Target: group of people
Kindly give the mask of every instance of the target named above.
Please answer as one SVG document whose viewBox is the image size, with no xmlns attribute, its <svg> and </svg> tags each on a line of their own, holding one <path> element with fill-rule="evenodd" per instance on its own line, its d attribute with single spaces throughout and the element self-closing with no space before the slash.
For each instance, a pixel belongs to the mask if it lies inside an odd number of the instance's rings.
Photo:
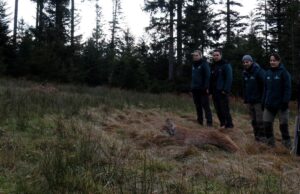
<svg viewBox="0 0 300 194">
<path fill-rule="evenodd" d="M 274 120 L 277 114 L 279 115 L 280 127 L 282 138 L 282 144 L 289 149 L 291 148 L 291 141 L 288 124 L 289 116 L 289 103 L 291 96 L 291 76 L 282 63 L 279 54 L 273 52 L 269 59 L 270 67 L 266 70 L 260 67 L 253 59 L 250 55 L 243 55 L 242 62 L 244 68 L 243 75 L 243 80 L 244 102 L 248 105 L 251 118 L 251 124 L 253 128 L 254 136 L 256 141 L 264 142 L 271 146 L 275 145 L 273 128 Z M 212 126 L 212 115 L 209 103 L 209 96 L 211 93 L 214 106 L 220 123 L 220 127 L 225 128 L 234 128 L 229 105 L 229 95 L 231 90 L 233 77 L 231 64 L 222 58 L 222 51 L 217 49 L 212 52 L 212 62 L 210 65 L 203 56 L 201 51 L 197 50 L 192 53 L 193 58 L 192 71 L 192 78 L 191 89 L 197 113 L 197 120 L 199 124 L 203 125 L 203 110 L 205 114 L 207 126 Z"/>
</svg>

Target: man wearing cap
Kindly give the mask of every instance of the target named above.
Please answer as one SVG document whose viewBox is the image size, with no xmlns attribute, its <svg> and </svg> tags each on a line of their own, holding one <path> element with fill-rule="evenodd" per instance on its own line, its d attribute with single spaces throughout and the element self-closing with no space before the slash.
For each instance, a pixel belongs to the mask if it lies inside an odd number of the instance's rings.
<svg viewBox="0 0 300 194">
<path fill-rule="evenodd" d="M 191 89 L 193 96 L 193 98 L 197 113 L 197 120 L 200 125 L 203 125 L 203 110 L 204 110 L 207 123 L 207 126 L 212 126 L 212 115 L 210 107 L 209 98 L 209 91 L 210 69 L 208 64 L 206 60 L 203 58 L 202 53 L 200 50 L 195 50 L 192 54 L 193 58 L 192 73 L 192 78 Z"/>
<path fill-rule="evenodd" d="M 258 64 L 254 62 L 252 57 L 249 55 L 244 55 L 242 59 L 243 66 L 244 66 L 243 76 L 244 102 L 249 105 L 248 106 L 250 115 L 252 120 L 251 123 L 253 128 L 254 136 L 256 141 L 262 141 L 264 137 L 263 114 L 261 103 L 264 87 L 265 72 Z"/>
<path fill-rule="evenodd" d="M 222 51 L 219 49 L 217 49 L 213 51 L 213 59 L 211 75 L 211 84 L 210 91 L 212 95 L 215 108 L 220 122 L 220 126 L 223 128 L 233 128 L 234 126 L 232 122 L 232 118 L 230 113 L 229 102 L 229 95 L 231 91 L 232 84 L 233 78 L 232 72 L 232 68 L 230 64 L 222 58 Z"/>
</svg>

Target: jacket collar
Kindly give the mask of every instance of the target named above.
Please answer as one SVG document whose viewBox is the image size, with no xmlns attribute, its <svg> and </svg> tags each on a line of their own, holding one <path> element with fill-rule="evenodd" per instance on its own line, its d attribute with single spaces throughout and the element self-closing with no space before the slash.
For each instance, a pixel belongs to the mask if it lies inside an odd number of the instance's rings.
<svg viewBox="0 0 300 194">
<path fill-rule="evenodd" d="M 203 58 L 202 58 L 198 61 L 193 61 L 193 66 L 197 66 L 196 67 L 201 65 L 205 62 L 207 61 Z"/>
<path fill-rule="evenodd" d="M 213 65 L 221 66 L 226 64 L 227 62 L 227 61 L 223 59 L 219 60 L 221 61 L 213 62 Z"/>
<path fill-rule="evenodd" d="M 257 71 L 260 67 L 257 63 L 253 63 L 249 70 L 244 70 L 244 73 L 247 73 L 245 74 L 249 73 L 253 73 Z"/>
<path fill-rule="evenodd" d="M 270 67 L 270 70 L 274 71 L 281 70 L 285 69 L 284 65 L 282 64 L 283 63 L 279 64 L 279 66 L 275 68 Z"/>
</svg>

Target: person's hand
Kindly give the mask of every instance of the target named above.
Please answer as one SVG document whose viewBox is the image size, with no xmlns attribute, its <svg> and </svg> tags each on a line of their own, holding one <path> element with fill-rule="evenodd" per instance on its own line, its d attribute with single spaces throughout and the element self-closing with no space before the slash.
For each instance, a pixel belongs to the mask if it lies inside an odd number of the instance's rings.
<svg viewBox="0 0 300 194">
<path fill-rule="evenodd" d="M 262 111 L 264 111 L 265 107 L 263 103 L 262 102 L 261 107 Z"/>
<path fill-rule="evenodd" d="M 209 89 L 205 88 L 204 88 L 201 90 L 202 94 L 207 95 L 209 94 Z"/>
<path fill-rule="evenodd" d="M 227 92 L 224 91 L 220 92 L 224 95 L 227 95 Z"/>
<path fill-rule="evenodd" d="M 288 108 L 288 103 L 282 103 L 280 109 L 282 111 L 286 111 Z"/>
<path fill-rule="evenodd" d="M 266 106 L 265 108 L 274 115 L 278 112 L 278 111 L 280 109 L 276 108 L 270 106 Z"/>
<path fill-rule="evenodd" d="M 205 88 L 202 90 L 202 92 L 203 94 L 208 95 L 209 93 L 209 89 Z"/>
</svg>

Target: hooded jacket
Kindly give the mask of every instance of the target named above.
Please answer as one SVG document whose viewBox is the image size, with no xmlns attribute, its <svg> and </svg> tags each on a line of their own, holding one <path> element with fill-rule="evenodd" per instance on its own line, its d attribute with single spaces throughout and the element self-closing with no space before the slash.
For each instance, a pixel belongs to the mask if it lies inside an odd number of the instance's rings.
<svg viewBox="0 0 300 194">
<path fill-rule="evenodd" d="M 225 93 L 229 94 L 231 90 L 233 78 L 231 65 L 224 60 L 219 61 L 212 64 L 211 79 L 211 93 L 224 91 Z"/>
<path fill-rule="evenodd" d="M 275 68 L 271 68 L 266 72 L 265 81 L 265 85 L 263 97 L 263 103 L 266 108 L 272 111 L 272 110 L 276 110 L 280 109 L 282 105 L 287 104 L 289 103 L 291 96 L 291 77 L 289 73 L 286 69 L 283 64 L 280 64 L 279 67 Z"/>
<path fill-rule="evenodd" d="M 210 72 L 210 68 L 206 60 L 205 59 L 201 59 L 201 60 L 193 62 L 192 71 L 192 78 L 191 89 L 193 90 L 197 89 L 201 90 L 205 90 L 209 88 L 209 82 L 211 73 Z"/>
<path fill-rule="evenodd" d="M 264 90 L 265 71 L 256 63 L 253 63 L 252 67 L 248 70 L 244 70 L 243 74 L 244 94 L 244 102 L 248 104 L 254 104 L 261 103 L 262 98 Z"/>
</svg>

